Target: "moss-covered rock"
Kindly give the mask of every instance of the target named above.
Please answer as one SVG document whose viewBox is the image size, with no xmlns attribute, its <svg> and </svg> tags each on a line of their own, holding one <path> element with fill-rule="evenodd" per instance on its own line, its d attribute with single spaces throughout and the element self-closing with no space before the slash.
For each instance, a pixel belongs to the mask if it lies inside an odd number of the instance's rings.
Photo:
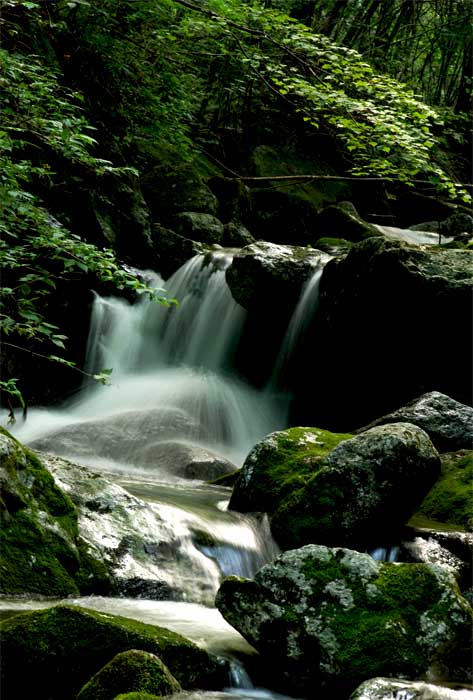
<svg viewBox="0 0 473 700">
<path fill-rule="evenodd" d="M 294 694 L 313 695 L 323 685 L 334 694 L 330 697 L 342 697 L 364 680 L 382 675 L 416 679 L 429 677 L 463 682 L 470 676 L 472 610 L 459 591 L 453 576 L 436 566 L 419 564 L 391 564 L 376 562 L 368 555 L 345 549 L 335 549 L 314 545 L 308 545 L 300 549 L 286 552 L 258 572 L 253 581 L 233 577 L 223 581 L 215 602 L 226 620 L 240 631 L 271 665 L 275 676 Z"/>
<path fill-rule="evenodd" d="M 342 441 L 353 436 L 346 434 L 336 434 L 316 428 L 295 427 L 282 431 L 272 433 L 256 444 L 247 457 L 236 481 L 229 505 L 230 509 L 243 512 L 254 511 L 272 513 L 295 491 L 303 487 L 320 467 L 321 460 Z"/>
<path fill-rule="evenodd" d="M 0 511 L 0 591 L 5 594 L 30 593 L 54 596 L 76 595 L 80 592 L 106 592 L 108 588 L 108 579 L 104 569 L 88 550 L 87 546 L 79 537 L 77 511 L 71 499 L 57 487 L 53 478 L 35 454 L 21 445 L 5 430 L 0 427 L 0 484 L 1 488 Z"/>
<path fill-rule="evenodd" d="M 168 630 L 121 617 L 68 606 L 57 606 L 46 610 L 20 614 L 3 621 L 0 628 L 2 637 L 2 681 L 5 698 L 35 697 L 39 700 L 72 700 L 86 682 L 117 654 L 132 649 L 147 651 L 158 656 L 184 688 L 216 688 L 224 686 L 226 669 L 219 664 L 216 659 L 183 637 Z"/>
<path fill-rule="evenodd" d="M 373 428 L 336 446 L 319 464 L 319 468 L 306 484 L 283 501 L 272 517 L 271 525 L 274 536 L 283 549 L 292 548 L 313 542 L 331 545 L 364 548 L 388 542 L 397 537 L 401 529 L 440 474 L 440 458 L 427 434 L 419 428 L 407 423 L 397 423 Z"/>
<path fill-rule="evenodd" d="M 441 476 L 427 495 L 418 509 L 416 514 L 441 523 L 458 526 L 473 531 L 473 494 L 472 490 L 473 478 L 473 451 L 461 450 L 455 452 L 442 455 L 442 461 Z"/>
<path fill-rule="evenodd" d="M 77 696 L 77 700 L 113 700 L 118 693 L 135 691 L 140 692 L 151 692 L 157 695 L 170 695 L 181 690 L 181 686 L 162 662 L 155 654 L 141 650 L 132 649 L 118 654 L 92 677 L 84 686 Z"/>
</svg>

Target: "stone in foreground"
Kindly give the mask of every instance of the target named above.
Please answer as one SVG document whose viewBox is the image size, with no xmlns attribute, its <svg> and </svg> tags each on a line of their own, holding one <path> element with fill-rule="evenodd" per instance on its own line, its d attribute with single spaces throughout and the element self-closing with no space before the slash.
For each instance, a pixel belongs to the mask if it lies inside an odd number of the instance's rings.
<svg viewBox="0 0 473 700">
<path fill-rule="evenodd" d="M 129 692 L 151 692 L 157 695 L 170 695 L 181 690 L 181 686 L 179 684 L 159 658 L 155 655 L 145 651 L 132 649 L 117 655 L 87 682 L 78 695 L 76 700 L 113 700 L 118 693 Z"/>
<path fill-rule="evenodd" d="M 418 682 L 407 682 L 402 680 L 383 678 L 377 678 L 364 682 L 352 695 L 350 700 L 386 700 L 389 698 L 405 698 L 409 700 L 473 700 L 473 691 L 465 689 L 453 689 L 428 683 Z"/>
<path fill-rule="evenodd" d="M 224 581 L 217 595 L 216 603 L 223 616 L 262 654 L 263 659 L 279 676 L 278 683 L 293 694 L 309 695 L 321 687 L 341 695 L 353 690 L 364 680 L 378 676 L 390 676 L 417 679 L 435 678 L 463 682 L 470 676 L 472 609 L 460 594 L 453 575 L 435 565 L 382 563 L 374 561 L 370 556 L 346 549 L 308 545 L 300 549 L 285 552 L 276 561 L 260 570 L 252 581 L 230 577 Z"/>
</svg>

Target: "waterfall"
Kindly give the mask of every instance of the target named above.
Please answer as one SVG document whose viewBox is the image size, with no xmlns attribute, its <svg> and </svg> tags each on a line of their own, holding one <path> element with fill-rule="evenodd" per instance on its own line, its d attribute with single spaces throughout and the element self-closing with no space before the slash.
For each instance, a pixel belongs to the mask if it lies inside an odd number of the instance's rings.
<svg viewBox="0 0 473 700">
<path fill-rule="evenodd" d="M 312 274 L 305 283 L 299 300 L 290 321 L 278 355 L 270 382 L 270 386 L 274 386 L 285 389 L 292 361 L 297 351 L 302 345 L 309 327 L 317 311 L 319 299 L 319 287 L 325 265 L 332 257 L 322 254 Z"/>
</svg>

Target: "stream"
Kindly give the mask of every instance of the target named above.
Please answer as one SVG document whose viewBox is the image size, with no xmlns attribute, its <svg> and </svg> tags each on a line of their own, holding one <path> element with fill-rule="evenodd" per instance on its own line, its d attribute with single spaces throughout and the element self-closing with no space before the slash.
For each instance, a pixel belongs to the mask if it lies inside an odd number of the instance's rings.
<svg viewBox="0 0 473 700">
<path fill-rule="evenodd" d="M 207 484 L 206 480 L 238 468 L 253 445 L 271 431 L 285 427 L 287 408 L 274 374 L 269 387 L 259 391 L 238 377 L 231 364 L 247 313 L 233 299 L 225 281 L 225 271 L 232 259 L 231 251 L 193 257 L 165 283 L 168 295 L 180 303 L 166 307 L 143 298 L 133 304 L 122 299 L 94 297 L 85 368 L 91 375 L 105 368 L 113 369 L 110 387 L 86 382 L 80 391 L 57 409 L 31 409 L 27 422 L 13 430 L 20 441 L 40 452 L 63 490 L 90 489 L 91 473 L 99 475 L 96 511 L 80 515 L 81 534 L 90 542 L 119 548 L 128 535 L 125 514 L 129 511 L 150 555 L 147 560 L 125 556 L 117 573 L 126 583 L 140 581 L 138 597 L 127 595 L 129 584 L 119 599 L 91 596 L 66 602 L 170 628 L 218 654 L 232 659 L 228 692 L 185 694 L 190 698 L 283 698 L 264 689 L 255 689 L 242 661 L 256 653 L 212 605 L 222 577 L 232 574 L 249 577 L 279 553 L 266 520 L 226 511 L 231 488 Z M 14 612 L 47 607 L 59 601 L 4 597 L 0 601 L 0 616 L 8 616 Z M 286 363 L 293 343 L 301 335 L 296 326 L 304 320 L 297 317 L 289 330 L 282 352 Z M 167 599 L 153 599 L 151 584 L 158 582 L 169 594 Z M 158 288 L 165 286 L 157 273 L 144 272 L 149 283 Z M 316 270 L 312 295 L 322 273 Z M 82 473 L 74 464 L 88 467 Z"/>
</svg>

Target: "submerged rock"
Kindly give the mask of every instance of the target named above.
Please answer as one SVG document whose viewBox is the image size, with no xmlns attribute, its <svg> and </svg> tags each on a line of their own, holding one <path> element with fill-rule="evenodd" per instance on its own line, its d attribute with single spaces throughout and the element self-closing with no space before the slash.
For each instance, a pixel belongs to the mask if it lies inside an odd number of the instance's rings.
<svg viewBox="0 0 473 700">
<path fill-rule="evenodd" d="M 118 654 L 101 669 L 86 683 L 77 696 L 77 700 L 114 700 L 117 694 L 131 691 L 148 692 L 161 695 L 170 695 L 181 690 L 181 686 L 162 662 L 158 656 L 147 651 L 131 649 Z"/>
<path fill-rule="evenodd" d="M 349 692 L 365 679 L 383 675 L 410 678 L 433 678 L 465 682 L 470 675 L 472 610 L 459 591 L 453 576 L 436 565 L 376 563 L 370 556 L 346 549 L 308 545 L 299 549 L 286 552 L 258 572 L 253 581 L 233 577 L 225 579 L 217 595 L 216 603 L 223 616 L 262 654 L 262 662 L 270 662 L 276 678 L 294 693 L 313 694 L 322 686 L 334 693 Z"/>
<path fill-rule="evenodd" d="M 295 491 L 303 487 L 320 467 L 323 458 L 340 442 L 353 436 L 346 434 L 336 434 L 316 428 L 298 427 L 272 433 L 256 444 L 247 457 L 235 484 L 229 504 L 229 509 L 244 512 L 266 512 L 271 514 Z"/>
<path fill-rule="evenodd" d="M 441 452 L 447 452 L 455 450 L 473 448 L 473 408 L 452 399 L 448 396 L 437 391 L 433 391 L 422 395 L 406 405 L 391 413 L 375 420 L 369 425 L 356 431 L 359 433 L 377 425 L 400 422 L 409 422 L 422 428 L 429 436 L 437 449 Z"/>
<path fill-rule="evenodd" d="M 53 478 L 38 457 L 19 443 L 5 430 L 0 427 L 0 484 L 1 488 L 0 511 L 1 515 L 0 528 L 0 592 L 6 594 L 28 593 L 62 597 L 81 593 L 108 592 L 109 584 L 105 568 L 92 554 L 85 542 L 79 537 L 78 516 L 74 503 L 55 483 Z"/>
<path fill-rule="evenodd" d="M 33 697 L 39 700 L 73 700 L 84 684 L 118 654 L 132 649 L 145 651 L 156 655 L 167 666 L 174 677 L 185 688 L 203 688 L 212 689 L 222 687 L 225 677 L 225 667 L 217 659 L 182 636 L 165 629 L 121 617 L 68 606 L 58 606 L 45 610 L 20 614 L 1 622 L 2 642 L 2 690 L 8 698 Z"/>
<path fill-rule="evenodd" d="M 137 462 L 144 465 L 155 465 L 164 471 L 172 475 L 190 479 L 213 480 L 232 473 L 238 468 L 228 460 L 198 445 L 184 442 L 163 441 L 156 443 L 152 443 L 137 451 Z"/>
<path fill-rule="evenodd" d="M 465 689 L 455 689 L 429 683 L 417 682 L 411 682 L 390 678 L 375 678 L 365 682 L 350 696 L 350 700 L 386 700 L 389 698 L 396 698 L 408 700 L 473 700 L 473 691 Z"/>
</svg>

